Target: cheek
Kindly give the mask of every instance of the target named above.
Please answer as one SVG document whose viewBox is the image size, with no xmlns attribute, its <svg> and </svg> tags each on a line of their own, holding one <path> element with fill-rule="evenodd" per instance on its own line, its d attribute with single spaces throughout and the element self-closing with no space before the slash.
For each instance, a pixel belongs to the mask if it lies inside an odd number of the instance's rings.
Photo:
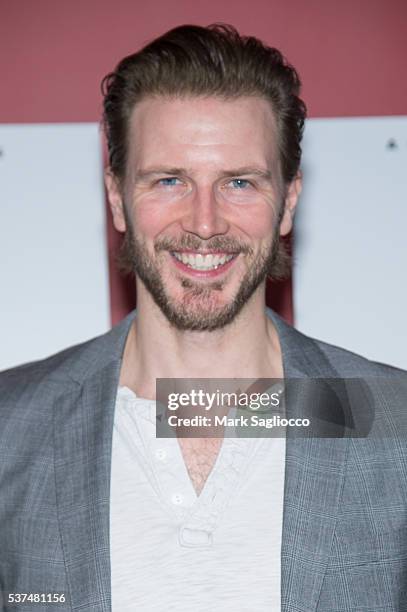
<svg viewBox="0 0 407 612">
<path fill-rule="evenodd" d="M 154 238 L 163 232 L 168 226 L 172 224 L 174 220 L 174 216 L 169 209 L 164 207 L 155 205 L 142 206 L 134 205 L 132 212 L 132 220 L 134 229 L 137 234 L 147 237 Z"/>
<path fill-rule="evenodd" d="M 271 239 L 275 226 L 278 221 L 277 215 L 274 212 L 273 208 L 268 205 L 266 206 L 260 206 L 253 208 L 248 208 L 244 210 L 239 209 L 234 219 L 234 226 L 238 228 L 252 240 L 263 240 Z"/>
</svg>

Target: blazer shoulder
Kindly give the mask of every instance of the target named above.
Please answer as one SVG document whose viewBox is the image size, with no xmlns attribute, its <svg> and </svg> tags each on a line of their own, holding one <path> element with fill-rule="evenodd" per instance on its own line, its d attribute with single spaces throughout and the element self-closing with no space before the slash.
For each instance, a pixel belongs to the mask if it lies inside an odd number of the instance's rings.
<svg viewBox="0 0 407 612">
<path fill-rule="evenodd" d="M 407 396 L 407 372 L 399 368 L 371 360 L 351 351 L 306 335 L 284 321 L 271 311 L 270 316 L 276 324 L 282 346 L 290 374 L 294 378 L 324 379 L 328 386 L 319 388 L 333 391 L 339 403 L 342 415 L 350 415 L 359 431 L 371 431 L 376 435 L 380 435 L 381 439 L 390 434 L 390 448 L 395 431 L 402 436 L 407 436 L 407 424 L 405 416 L 405 407 Z"/>
<path fill-rule="evenodd" d="M 287 360 L 297 368 L 310 376 L 351 378 L 364 377 L 372 377 L 403 378 L 407 377 L 406 371 L 396 367 L 371 360 L 350 350 L 307 335 L 289 324 L 272 310 L 267 308 L 266 312 L 276 326 L 280 339 L 281 344 L 287 352 Z"/>
<path fill-rule="evenodd" d="M 392 365 L 378 362 L 367 358 L 359 354 L 344 348 L 316 339 L 312 339 L 330 362 L 340 374 L 343 377 L 372 377 L 399 378 L 407 380 L 407 371 Z"/>
<path fill-rule="evenodd" d="M 113 361 L 121 359 L 127 334 L 135 313 L 131 313 L 124 320 L 109 331 L 97 337 L 67 348 L 46 358 L 17 366 L 0 373 L 0 416 L 6 405 L 15 407 L 19 404 L 32 404 L 33 398 L 40 396 L 43 404 L 45 395 L 54 397 L 65 392 L 69 388 L 80 386 L 85 380 L 95 372 L 102 369 Z"/>
</svg>

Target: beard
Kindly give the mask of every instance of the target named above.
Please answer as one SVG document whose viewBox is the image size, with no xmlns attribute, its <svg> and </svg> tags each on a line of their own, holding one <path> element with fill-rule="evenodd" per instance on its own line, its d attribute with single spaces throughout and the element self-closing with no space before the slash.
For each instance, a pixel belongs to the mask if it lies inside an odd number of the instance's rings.
<svg viewBox="0 0 407 612">
<path fill-rule="evenodd" d="M 279 234 L 279 223 L 277 223 L 270 244 L 257 254 L 249 269 L 242 275 L 239 287 L 234 297 L 226 304 L 219 304 L 219 297 L 227 281 L 223 280 L 199 282 L 180 276 L 180 285 L 183 289 L 182 298 L 174 300 L 167 292 L 157 260 L 162 252 L 173 252 L 185 250 L 199 251 L 203 249 L 253 256 L 253 250 L 239 240 L 224 236 L 219 236 L 203 241 L 191 234 L 185 234 L 180 239 L 163 238 L 154 243 L 156 258 L 149 255 L 144 241 L 136 236 L 130 221 L 126 213 L 126 233 L 117 260 L 120 271 L 133 274 L 141 280 L 156 304 L 170 323 L 177 329 L 183 331 L 215 331 L 223 328 L 233 321 L 260 285 L 269 277 L 275 280 L 282 280 L 290 275 L 291 259 Z"/>
</svg>

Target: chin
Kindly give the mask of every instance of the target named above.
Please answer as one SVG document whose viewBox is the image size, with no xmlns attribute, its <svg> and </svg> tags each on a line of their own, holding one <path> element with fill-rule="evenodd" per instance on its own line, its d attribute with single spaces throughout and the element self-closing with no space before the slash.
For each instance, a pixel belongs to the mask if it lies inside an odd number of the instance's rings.
<svg viewBox="0 0 407 612">
<path fill-rule="evenodd" d="M 175 299 L 168 299 L 163 302 L 157 303 L 164 315 L 173 327 L 181 331 L 214 331 L 222 329 L 229 325 L 235 318 L 243 305 L 238 303 L 232 298 L 227 298 L 207 289 L 203 291 L 190 290 L 181 296 L 178 295 Z"/>
</svg>

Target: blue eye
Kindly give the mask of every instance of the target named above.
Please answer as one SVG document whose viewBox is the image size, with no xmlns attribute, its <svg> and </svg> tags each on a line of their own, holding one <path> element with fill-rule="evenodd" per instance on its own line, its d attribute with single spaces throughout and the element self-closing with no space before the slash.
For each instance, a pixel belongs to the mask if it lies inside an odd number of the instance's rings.
<svg viewBox="0 0 407 612">
<path fill-rule="evenodd" d="M 164 186 L 176 186 L 179 179 L 176 177 L 166 177 L 168 178 L 163 178 L 158 181 L 158 183 Z"/>
<path fill-rule="evenodd" d="M 250 186 L 250 182 L 248 180 L 242 179 L 234 179 L 230 181 L 233 186 L 234 187 L 238 189 L 244 189 Z"/>
</svg>

